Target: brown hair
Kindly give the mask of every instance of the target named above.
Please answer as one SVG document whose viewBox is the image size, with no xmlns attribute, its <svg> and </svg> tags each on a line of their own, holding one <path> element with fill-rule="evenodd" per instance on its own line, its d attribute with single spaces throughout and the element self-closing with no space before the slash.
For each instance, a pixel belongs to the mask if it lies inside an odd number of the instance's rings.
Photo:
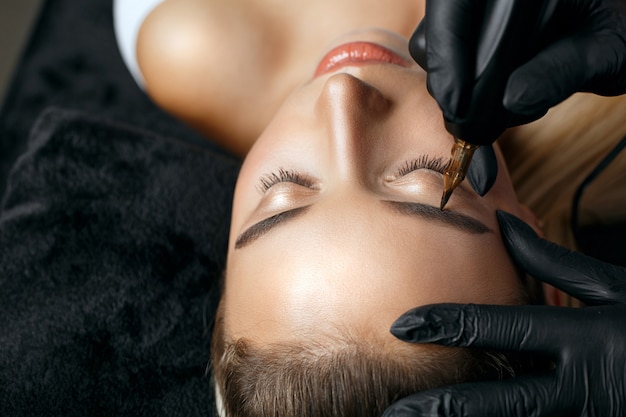
<svg viewBox="0 0 626 417">
<path fill-rule="evenodd" d="M 422 390 L 464 381 L 510 377 L 515 373 L 505 355 L 471 349 L 447 348 L 431 345 L 410 345 L 388 352 L 382 343 L 361 340 L 341 332 L 336 335 L 316 335 L 314 339 L 258 346 L 246 339 L 231 340 L 225 335 L 222 308 L 218 308 L 218 312 L 213 333 L 211 354 L 213 379 L 222 401 L 224 416 L 233 417 L 299 417 L 380 416 L 389 405 L 400 398 Z"/>
</svg>

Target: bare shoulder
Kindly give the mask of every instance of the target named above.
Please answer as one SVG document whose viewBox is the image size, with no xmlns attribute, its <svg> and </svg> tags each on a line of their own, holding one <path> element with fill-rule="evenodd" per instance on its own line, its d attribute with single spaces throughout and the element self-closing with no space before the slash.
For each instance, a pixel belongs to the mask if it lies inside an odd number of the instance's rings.
<svg viewBox="0 0 626 417">
<path fill-rule="evenodd" d="M 138 33 L 136 51 L 138 64 L 145 80 L 146 92 L 157 105 L 197 130 L 211 140 L 240 155 L 243 149 L 249 146 L 241 143 L 241 135 L 233 131 L 232 115 L 236 109 L 233 100 L 239 75 L 232 70 L 241 60 L 241 56 L 232 56 L 238 42 L 237 27 L 229 24 L 231 20 L 237 22 L 239 18 L 233 15 L 233 7 L 228 6 L 228 2 L 207 0 L 164 0 L 146 17 Z"/>
<path fill-rule="evenodd" d="M 148 92 L 159 104 L 169 107 L 178 105 L 178 101 L 185 98 L 179 95 L 197 82 L 188 76 L 201 62 L 201 52 L 210 45 L 212 36 L 210 27 L 214 16 L 211 10 L 210 2 L 195 0 L 165 0 L 149 13 L 140 28 L 137 39 L 136 53 L 139 66 L 146 81 L 146 88 Z"/>
</svg>

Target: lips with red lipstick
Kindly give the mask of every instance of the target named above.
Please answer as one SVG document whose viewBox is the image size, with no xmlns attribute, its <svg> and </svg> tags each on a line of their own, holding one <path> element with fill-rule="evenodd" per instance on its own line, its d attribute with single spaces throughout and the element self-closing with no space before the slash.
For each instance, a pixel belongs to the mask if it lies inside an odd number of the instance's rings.
<svg viewBox="0 0 626 417">
<path fill-rule="evenodd" d="M 316 70 L 314 76 L 315 77 L 340 69 L 346 66 L 356 66 L 368 63 L 387 63 L 407 67 L 411 66 L 408 61 L 389 49 L 377 44 L 369 42 L 351 42 L 334 48 L 323 57 Z"/>
</svg>

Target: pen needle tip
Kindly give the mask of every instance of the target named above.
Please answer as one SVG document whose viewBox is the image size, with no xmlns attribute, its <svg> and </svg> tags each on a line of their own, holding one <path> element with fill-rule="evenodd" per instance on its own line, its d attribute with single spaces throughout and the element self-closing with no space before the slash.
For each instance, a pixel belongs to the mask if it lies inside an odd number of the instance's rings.
<svg viewBox="0 0 626 417">
<path fill-rule="evenodd" d="M 451 188 L 449 189 L 444 189 L 444 191 L 441 199 L 440 210 L 443 210 L 449 199 L 452 193 L 453 189 Z"/>
</svg>

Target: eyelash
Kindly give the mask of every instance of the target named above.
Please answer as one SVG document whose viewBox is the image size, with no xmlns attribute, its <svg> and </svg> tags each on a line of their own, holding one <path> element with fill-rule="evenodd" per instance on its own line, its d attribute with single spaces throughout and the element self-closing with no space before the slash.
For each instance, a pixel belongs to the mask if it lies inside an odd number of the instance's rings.
<svg viewBox="0 0 626 417">
<path fill-rule="evenodd" d="M 435 171 L 443 174 L 450 161 L 444 163 L 442 158 L 432 158 L 428 155 L 423 155 L 419 157 L 412 160 L 407 161 L 397 170 L 396 175 L 397 177 L 401 177 L 419 169 L 427 169 Z"/>
<path fill-rule="evenodd" d="M 313 189 L 315 188 L 315 182 L 308 175 L 300 173 L 294 170 L 288 170 L 281 168 L 277 171 L 266 175 L 260 179 L 259 187 L 262 192 L 265 192 L 278 183 L 289 182 L 293 183 Z M 419 169 L 429 169 L 443 174 L 449 162 L 443 162 L 443 158 L 432 158 L 428 155 L 422 155 L 420 157 L 404 162 L 396 172 L 396 176 L 401 177 Z"/>
<path fill-rule="evenodd" d="M 261 178 L 259 186 L 262 192 L 265 192 L 278 183 L 289 182 L 313 189 L 315 188 L 315 183 L 312 178 L 305 174 L 302 174 L 294 170 L 288 170 L 281 168 L 276 172 L 270 173 Z"/>
</svg>

